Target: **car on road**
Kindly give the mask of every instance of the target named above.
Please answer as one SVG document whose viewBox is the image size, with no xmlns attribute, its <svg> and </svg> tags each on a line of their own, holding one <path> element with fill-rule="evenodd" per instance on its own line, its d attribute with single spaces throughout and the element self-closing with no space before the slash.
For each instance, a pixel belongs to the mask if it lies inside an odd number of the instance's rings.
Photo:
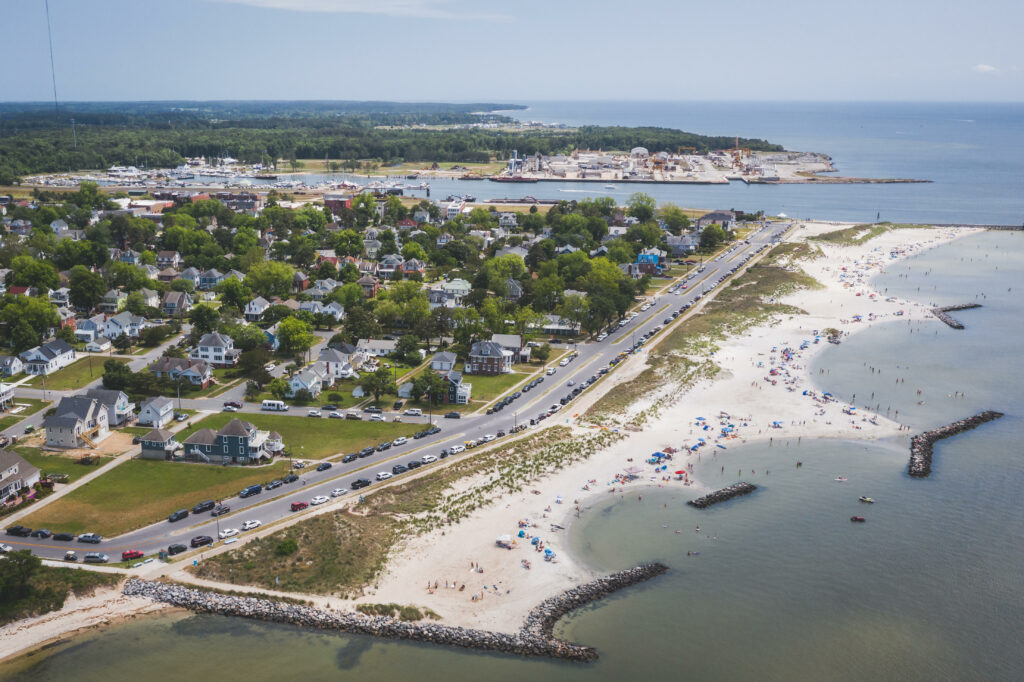
<svg viewBox="0 0 1024 682">
<path fill-rule="evenodd" d="M 327 470 L 333 467 L 332 463 L 328 462 L 322 462 L 316 467 L 316 471 L 319 472 Z"/>
<path fill-rule="evenodd" d="M 226 514 L 230 512 L 230 507 L 226 505 L 219 505 L 211 511 L 211 516 L 218 517 Z"/>
<path fill-rule="evenodd" d="M 36 529 L 31 533 L 31 537 L 44 539 L 48 538 L 52 536 L 52 532 L 49 530 L 44 528 L 42 529 Z"/>
<path fill-rule="evenodd" d="M 276 365 L 273 363 L 268 363 L 264 369 L 268 372 L 272 372 L 275 368 L 276 370 Z"/>
<path fill-rule="evenodd" d="M 397 464 L 393 466 L 391 471 L 392 475 L 398 475 L 407 471 L 408 471 L 408 467 L 401 464 Z"/>
<path fill-rule="evenodd" d="M 342 419 L 346 418 L 346 414 L 338 411 L 331 411 L 328 415 L 329 418 Z M 358 415 L 355 416 L 358 418 Z"/>
<path fill-rule="evenodd" d="M 331 497 L 338 497 L 345 494 L 347 490 L 343 488 L 336 488 L 331 491 Z"/>
<path fill-rule="evenodd" d="M 244 499 L 262 492 L 263 488 L 261 485 L 256 484 L 248 487 L 239 492 L 239 497 Z"/>
<path fill-rule="evenodd" d="M 230 407 L 241 409 L 244 405 L 238 401 L 226 401 L 223 405 L 225 408 Z"/>
<path fill-rule="evenodd" d="M 569 380 L 566 385 L 568 386 L 572 386 L 575 385 L 575 381 L 573 380 Z"/>
<path fill-rule="evenodd" d="M 453 445 L 450 449 L 450 453 L 453 454 L 457 454 L 462 452 L 466 449 L 465 446 L 461 445 Z"/>
<path fill-rule="evenodd" d="M 289 484 L 295 482 L 299 480 L 299 476 L 293 473 L 291 473 L 284 477 L 282 480 L 284 484 Z"/>
<path fill-rule="evenodd" d="M 69 561 L 76 562 L 78 561 L 78 557 L 75 551 L 69 551 L 64 554 L 63 561 Z"/>
<path fill-rule="evenodd" d="M 419 408 L 411 408 L 404 410 L 403 415 L 406 416 L 423 416 L 423 411 Z"/>
<path fill-rule="evenodd" d="M 94 533 L 84 533 L 86 534 L 81 534 L 77 537 L 77 541 L 80 542 L 92 544 L 98 544 L 102 541 L 102 536 Z"/>
<path fill-rule="evenodd" d="M 607 333 L 602 332 L 602 333 L 597 336 L 596 339 L 597 342 L 600 342 L 604 340 L 608 337 Z"/>
<path fill-rule="evenodd" d="M 213 538 L 209 536 L 204 535 L 200 535 L 192 538 L 190 542 L 191 547 L 194 548 L 213 544 Z"/>
<path fill-rule="evenodd" d="M 228 412 L 236 412 L 240 409 L 236 407 L 231 405 L 226 405 L 223 407 L 223 411 Z"/>
<path fill-rule="evenodd" d="M 351 453 L 346 455 L 341 459 L 342 463 L 348 463 L 354 461 L 359 457 L 358 453 Z"/>
<path fill-rule="evenodd" d="M 17 525 L 6 529 L 6 534 L 8 535 L 20 537 L 28 537 L 32 534 L 32 529 L 21 525 Z"/>
<path fill-rule="evenodd" d="M 453 412 L 445 413 L 444 417 L 448 419 L 461 419 L 461 414 L 458 412 Z"/>
<path fill-rule="evenodd" d="M 91 552 L 86 554 L 85 555 L 83 561 L 86 563 L 105 563 L 109 562 L 109 558 L 107 554 L 96 552 Z"/>
<path fill-rule="evenodd" d="M 290 504 L 290 510 L 293 512 L 300 511 L 308 508 L 309 504 L 304 501 L 295 501 Z"/>
<path fill-rule="evenodd" d="M 382 408 L 374 406 L 368 406 L 363 408 L 363 412 L 371 414 L 380 414 L 383 412 Z"/>
<path fill-rule="evenodd" d="M 26 425 L 24 428 L 24 433 L 31 433 L 35 431 L 36 427 L 35 425 Z"/>
<path fill-rule="evenodd" d="M 315 409 L 313 410 L 309 410 L 306 416 L 319 418 L 323 416 L 321 410 Z"/>
<path fill-rule="evenodd" d="M 421 460 L 422 464 L 427 464 L 431 463 L 436 462 L 438 458 L 436 456 L 430 455 L 425 455 Z"/>
<path fill-rule="evenodd" d="M 403 445 L 407 443 L 408 441 L 406 437 L 397 437 L 392 443 L 392 445 L 397 446 Z"/>
<path fill-rule="evenodd" d="M 189 512 L 184 509 L 175 512 L 171 514 L 168 518 L 168 522 L 176 522 L 184 519 L 188 517 Z"/>
<path fill-rule="evenodd" d="M 384 442 L 386 443 L 382 443 L 377 446 L 376 451 L 381 452 L 386 450 L 390 448 L 392 444 L 389 442 Z"/>
<path fill-rule="evenodd" d="M 568 358 L 564 358 L 559 362 L 559 366 L 563 367 L 568 365 L 569 364 L 569 360 Z"/>
<path fill-rule="evenodd" d="M 284 482 L 279 479 L 275 479 L 265 485 L 265 489 L 269 490 L 273 490 L 279 487 L 283 486 Z"/>
<path fill-rule="evenodd" d="M 375 450 L 373 447 L 367 447 L 359 452 L 359 457 L 364 458 L 373 454 Z"/>
<path fill-rule="evenodd" d="M 53 540 L 57 541 L 68 542 L 73 541 L 75 538 L 74 534 L 70 533 L 57 533 L 53 535 Z"/>
<path fill-rule="evenodd" d="M 246 520 L 242 525 L 242 531 L 251 530 L 257 528 L 261 526 L 261 521 L 257 520 Z"/>
<path fill-rule="evenodd" d="M 490 442 L 496 439 L 496 436 L 492 434 L 486 434 L 480 439 L 483 443 Z"/>
<path fill-rule="evenodd" d="M 381 414 L 376 414 L 376 413 L 371 415 L 369 419 L 370 421 L 379 422 L 384 422 L 385 420 L 384 416 Z"/>
<path fill-rule="evenodd" d="M 8 553 L 12 551 L 13 551 L 13 547 L 4 543 L 0 543 L 0 553 Z"/>
<path fill-rule="evenodd" d="M 137 550 L 127 550 L 122 552 L 121 560 L 124 561 L 131 561 L 131 560 L 143 558 L 144 552 Z"/>
<path fill-rule="evenodd" d="M 212 510 L 216 505 L 215 501 L 211 500 L 209 500 L 199 503 L 192 508 L 192 513 L 197 514 L 208 511 Z"/>
<path fill-rule="evenodd" d="M 311 505 L 317 505 L 322 504 L 328 502 L 330 498 L 326 496 L 322 495 L 317 495 L 319 496 L 314 496 L 311 500 Z"/>
<path fill-rule="evenodd" d="M 441 428 L 440 427 L 435 425 L 430 428 L 426 431 L 426 435 L 433 435 L 441 432 Z"/>
<path fill-rule="evenodd" d="M 355 480 L 351 482 L 350 487 L 354 490 L 362 489 L 372 484 L 368 479 L 361 478 Z"/>
<path fill-rule="evenodd" d="M 393 477 L 392 473 L 384 471 L 385 472 L 380 472 L 376 474 L 376 480 L 381 481 L 387 480 Z"/>
<path fill-rule="evenodd" d="M 168 547 L 167 554 L 171 556 L 187 551 L 188 548 L 183 544 L 173 544 Z"/>
<path fill-rule="evenodd" d="M 240 530 L 233 528 L 227 528 L 218 532 L 218 536 L 220 539 L 224 539 L 232 537 L 237 536 Z"/>
<path fill-rule="evenodd" d="M 412 460 L 407 463 L 406 466 L 409 470 L 419 468 L 422 464 L 421 460 Z"/>
</svg>

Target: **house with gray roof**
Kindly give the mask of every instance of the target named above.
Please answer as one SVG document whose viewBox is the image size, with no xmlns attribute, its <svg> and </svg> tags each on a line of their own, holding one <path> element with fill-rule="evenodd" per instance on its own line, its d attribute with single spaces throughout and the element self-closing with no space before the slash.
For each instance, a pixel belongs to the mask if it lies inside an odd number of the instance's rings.
<svg viewBox="0 0 1024 682">
<path fill-rule="evenodd" d="M 174 434 L 169 431 L 160 428 L 156 428 L 140 438 L 142 459 L 158 460 L 167 461 L 173 459 L 176 453 L 182 449 L 183 445 L 176 440 Z"/>
<path fill-rule="evenodd" d="M 21 455 L 9 450 L 0 450 L 0 499 L 5 499 L 10 496 L 17 494 L 20 490 L 34 486 L 40 479 L 39 469 L 28 463 Z"/>
<path fill-rule="evenodd" d="M 212 332 L 203 336 L 196 347 L 190 354 L 190 359 L 197 360 L 203 360 L 215 366 L 230 367 L 236 364 L 241 351 L 233 347 L 233 341 L 229 336 L 216 332 Z"/>
<path fill-rule="evenodd" d="M 108 412 L 108 425 L 113 426 L 122 426 L 134 420 L 135 403 L 130 401 L 128 397 L 123 391 L 98 388 L 87 389 L 81 396 L 98 400 Z"/>
<path fill-rule="evenodd" d="M 19 354 L 24 370 L 27 374 L 40 375 L 48 375 L 73 363 L 76 358 L 76 353 L 73 347 L 61 339 L 56 339 L 35 347 Z"/>
<path fill-rule="evenodd" d="M 513 353 L 502 348 L 500 344 L 494 341 L 479 341 L 472 344 L 465 366 L 465 374 L 494 375 L 512 372 Z"/>
<path fill-rule="evenodd" d="M 235 418 L 218 431 L 207 428 L 197 431 L 186 438 L 183 444 L 184 448 L 182 455 L 184 460 L 217 464 L 243 464 L 270 459 L 273 452 L 268 448 L 269 432 L 259 430 L 251 423 Z"/>
<path fill-rule="evenodd" d="M 143 425 L 151 426 L 156 429 L 160 429 L 170 423 L 174 416 L 173 401 L 170 397 L 159 396 L 142 401 L 140 412 L 138 418 L 138 424 Z"/>
<path fill-rule="evenodd" d="M 47 446 L 61 448 L 95 448 L 97 444 L 109 435 L 108 411 L 100 401 L 94 398 L 80 396 L 62 397 L 53 415 L 44 418 Z"/>
<path fill-rule="evenodd" d="M 430 366 L 431 370 L 445 372 L 453 369 L 457 361 L 457 356 L 453 353 L 445 351 L 436 353 L 432 358 Z"/>
</svg>

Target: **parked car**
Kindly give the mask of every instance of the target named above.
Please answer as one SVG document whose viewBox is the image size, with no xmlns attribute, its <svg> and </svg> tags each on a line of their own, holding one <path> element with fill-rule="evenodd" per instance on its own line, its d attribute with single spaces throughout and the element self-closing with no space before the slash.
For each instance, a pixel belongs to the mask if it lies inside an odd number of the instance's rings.
<svg viewBox="0 0 1024 682">
<path fill-rule="evenodd" d="M 418 468 L 422 466 L 422 462 L 418 460 L 411 460 L 405 465 L 410 470 Z"/>
<path fill-rule="evenodd" d="M 460 419 L 462 415 L 458 412 L 453 412 L 445 413 L 444 417 L 450 419 Z"/>
<path fill-rule="evenodd" d="M 375 450 L 373 447 L 367 447 L 359 452 L 359 457 L 364 458 L 373 454 Z"/>
<path fill-rule="evenodd" d="M 175 420 L 179 422 L 183 422 L 187 420 L 190 416 L 186 413 L 176 413 L 175 416 Z"/>
<path fill-rule="evenodd" d="M 426 436 L 428 432 L 424 431 L 419 431 L 414 434 L 413 438 L 416 439 L 420 439 Z"/>
<path fill-rule="evenodd" d="M 299 476 L 293 473 L 290 473 L 282 479 L 284 484 L 289 484 L 299 480 Z"/>
<path fill-rule="evenodd" d="M 396 446 L 400 446 L 406 444 L 408 441 L 406 437 L 397 437 L 392 443 L 392 445 Z"/>
<path fill-rule="evenodd" d="M 246 520 L 242 525 L 242 529 L 243 531 L 247 530 L 251 530 L 257 528 L 261 525 L 261 521 L 257 520 Z"/>
<path fill-rule="evenodd" d="M 276 479 L 266 484 L 265 488 L 268 490 L 273 490 L 284 485 L 283 481 L 279 479 Z"/>
<path fill-rule="evenodd" d="M 344 413 L 337 411 L 331 411 L 328 415 L 329 418 L 342 419 L 346 417 Z M 357 417 L 358 419 L 358 414 Z"/>
<path fill-rule="evenodd" d="M 36 529 L 31 533 L 31 537 L 46 539 L 52 536 L 52 532 L 47 529 Z"/>
<path fill-rule="evenodd" d="M 106 563 L 109 561 L 109 557 L 106 554 L 97 552 L 91 552 L 84 555 L 83 561 L 86 563 Z"/>
<path fill-rule="evenodd" d="M 57 533 L 53 535 L 53 540 L 57 541 L 68 542 L 73 541 L 75 538 L 74 534 L 70 533 Z"/>
<path fill-rule="evenodd" d="M 127 550 L 122 552 L 122 561 L 129 561 L 142 558 L 145 554 L 139 550 Z"/>
<path fill-rule="evenodd" d="M 221 539 L 226 539 L 232 537 L 237 536 L 240 530 L 233 528 L 227 528 L 218 532 L 218 537 Z"/>
<path fill-rule="evenodd" d="M 94 533 L 88 533 L 84 534 L 80 534 L 77 538 L 77 541 L 80 542 L 92 544 L 98 544 L 102 541 L 102 536 Z"/>
<path fill-rule="evenodd" d="M 351 482 L 350 487 L 354 490 L 362 489 L 372 484 L 370 480 L 364 478 L 360 478 L 355 480 Z"/>
<path fill-rule="evenodd" d="M 188 548 L 183 544 L 173 544 L 168 547 L 167 554 L 171 556 L 187 551 Z"/>
<path fill-rule="evenodd" d="M 212 500 L 208 500 L 195 505 L 192 509 L 192 514 L 197 514 L 208 511 L 212 510 L 217 504 Z"/>
<path fill-rule="evenodd" d="M 461 445 L 453 445 L 450 449 L 450 453 L 453 454 L 457 454 L 462 452 L 466 449 L 465 446 Z"/>
<path fill-rule="evenodd" d="M 386 472 L 379 472 L 376 476 L 377 481 L 383 481 L 392 478 L 393 474 Z"/>
<path fill-rule="evenodd" d="M 422 416 L 423 412 L 421 408 L 412 408 L 406 409 L 403 413 L 403 415 L 408 416 Z"/>
<path fill-rule="evenodd" d="M 322 408 L 324 410 L 331 411 L 336 410 L 338 409 L 337 405 L 329 403 L 330 404 L 323 405 Z"/>
<path fill-rule="evenodd" d="M 230 507 L 226 505 L 219 505 L 211 511 L 211 516 L 216 517 L 224 515 L 230 512 Z"/>
<path fill-rule="evenodd" d="M 272 372 L 276 367 L 277 366 L 273 363 L 267 363 L 269 364 L 265 365 L 265 370 L 268 372 Z"/>
<path fill-rule="evenodd" d="M 347 490 L 343 488 L 336 488 L 331 491 L 331 497 L 338 497 L 345 494 Z"/>
<path fill-rule="evenodd" d="M 32 529 L 21 525 L 17 525 L 6 529 L 6 534 L 8 535 L 20 537 L 28 537 L 32 534 Z"/>
<path fill-rule="evenodd" d="M 78 562 L 78 557 L 75 551 L 67 551 L 63 557 L 64 561 Z"/>
<path fill-rule="evenodd" d="M 385 419 L 382 414 L 377 414 L 375 413 L 370 416 L 369 420 L 372 421 L 377 422 L 381 422 L 385 421 Z"/>
<path fill-rule="evenodd" d="M 352 412 L 349 412 L 345 414 L 345 418 L 351 420 L 362 420 L 362 418 L 360 414 Z"/>
<path fill-rule="evenodd" d="M 386 442 L 377 446 L 376 451 L 380 452 L 384 451 L 391 448 L 391 443 L 390 442 Z"/>
<path fill-rule="evenodd" d="M 322 462 L 316 467 L 316 471 L 321 472 L 332 468 L 332 463 L 328 462 Z"/>
<path fill-rule="evenodd" d="M 398 410 L 402 408 L 404 404 L 403 400 L 398 400 L 393 403 L 393 408 L 394 410 Z"/>
<path fill-rule="evenodd" d="M 433 435 L 441 432 L 441 428 L 440 427 L 435 425 L 428 429 L 426 432 L 427 435 Z"/>
<path fill-rule="evenodd" d="M 322 495 L 318 495 L 313 497 L 311 501 L 311 505 L 317 505 L 322 504 L 328 502 L 330 498 Z"/>
<path fill-rule="evenodd" d="M 291 503 L 290 508 L 292 512 L 300 511 L 305 509 L 310 505 L 306 502 L 302 501 L 296 501 Z"/>
<path fill-rule="evenodd" d="M 342 463 L 348 463 L 354 461 L 359 457 L 358 453 L 352 453 L 346 455 L 341 459 Z"/>
<path fill-rule="evenodd" d="M 184 509 L 177 511 L 173 513 L 168 517 L 168 521 L 173 523 L 184 519 L 188 517 L 189 512 Z"/>
<path fill-rule="evenodd" d="M 197 548 L 202 546 L 211 545 L 213 542 L 213 538 L 209 536 L 201 535 L 192 538 L 190 542 L 192 548 Z"/>
<path fill-rule="evenodd" d="M 401 464 L 396 464 L 392 469 L 392 475 L 398 475 L 407 471 L 409 471 L 407 467 Z"/>
<path fill-rule="evenodd" d="M 321 410 L 315 409 L 313 410 L 309 410 L 308 412 L 308 416 L 318 418 L 322 417 L 322 413 Z"/>
<path fill-rule="evenodd" d="M 373 414 L 380 414 L 383 412 L 382 408 L 374 406 L 368 406 L 363 408 L 363 412 Z"/>
<path fill-rule="evenodd" d="M 439 459 L 435 456 L 431 455 L 425 455 L 421 460 L 422 464 L 427 464 L 435 462 Z"/>
<path fill-rule="evenodd" d="M 0 543 L 0 553 L 8 553 L 12 551 L 13 551 L 13 547 L 4 543 Z"/>
<path fill-rule="evenodd" d="M 247 498 L 254 495 L 261 493 L 263 488 L 257 484 L 248 487 L 239 492 L 239 498 Z"/>
</svg>

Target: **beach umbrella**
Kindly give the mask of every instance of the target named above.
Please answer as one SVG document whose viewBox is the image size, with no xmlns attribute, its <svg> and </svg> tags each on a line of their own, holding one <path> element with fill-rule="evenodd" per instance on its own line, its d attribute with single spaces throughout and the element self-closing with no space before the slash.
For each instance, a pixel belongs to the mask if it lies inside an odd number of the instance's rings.
<svg viewBox="0 0 1024 682">
<path fill-rule="evenodd" d="M 677 475 L 685 475 L 687 472 L 684 470 L 678 470 L 674 472 Z"/>
</svg>

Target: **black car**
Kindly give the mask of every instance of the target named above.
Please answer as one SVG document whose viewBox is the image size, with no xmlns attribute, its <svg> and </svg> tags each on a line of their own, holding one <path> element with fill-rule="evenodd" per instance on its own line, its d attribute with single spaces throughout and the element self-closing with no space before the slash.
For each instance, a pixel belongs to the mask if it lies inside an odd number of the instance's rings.
<svg viewBox="0 0 1024 682">
<path fill-rule="evenodd" d="M 328 462 L 322 462 L 316 467 L 316 471 L 321 472 L 329 469 L 332 467 L 332 463 Z"/>
<path fill-rule="evenodd" d="M 177 511 L 173 513 L 168 517 L 168 521 L 173 523 L 184 519 L 188 517 L 189 512 L 184 509 Z"/>
<path fill-rule="evenodd" d="M 43 539 L 51 537 L 52 533 L 49 529 L 37 529 L 31 533 L 31 536 L 37 538 L 43 538 Z"/>
<path fill-rule="evenodd" d="M 346 455 L 341 459 L 342 463 L 348 463 L 354 461 L 359 457 L 359 453 L 352 453 Z"/>
<path fill-rule="evenodd" d="M 92 533 L 87 533 L 78 536 L 77 541 L 80 542 L 94 544 L 98 544 L 102 541 L 102 536 Z"/>
<path fill-rule="evenodd" d="M 211 511 L 211 516 L 217 517 L 226 514 L 230 512 L 230 507 L 226 505 L 220 505 Z"/>
<path fill-rule="evenodd" d="M 428 435 L 433 435 L 437 433 L 441 432 L 441 428 L 437 426 L 433 426 L 427 430 L 426 433 Z"/>
<path fill-rule="evenodd" d="M 285 484 L 289 484 L 299 480 L 299 476 L 293 473 L 291 473 L 284 477 L 283 482 Z"/>
<path fill-rule="evenodd" d="M 457 412 L 449 412 L 444 415 L 445 418 L 450 419 L 459 419 L 461 418 L 461 414 Z"/>
<path fill-rule="evenodd" d="M 32 534 L 32 529 L 22 526 L 18 525 L 6 529 L 6 534 L 8 535 L 22 537 L 28 537 Z"/>
<path fill-rule="evenodd" d="M 404 403 L 400 400 L 393 402 L 393 410 L 397 410 L 403 407 Z"/>
<path fill-rule="evenodd" d="M 398 464 L 392 467 L 392 474 L 397 475 L 408 471 L 408 467 Z"/>
<path fill-rule="evenodd" d="M 284 483 L 281 479 L 276 479 L 266 484 L 265 488 L 268 490 L 272 490 L 282 486 Z"/>
<path fill-rule="evenodd" d="M 191 539 L 191 547 L 195 548 L 199 547 L 213 544 L 213 540 L 211 536 L 200 535 L 202 536 L 197 536 Z"/>
<path fill-rule="evenodd" d="M 519 391 L 517 391 L 512 395 L 512 399 L 519 399 L 522 395 L 523 394 Z"/>
<path fill-rule="evenodd" d="M 439 458 L 442 459 L 446 458 L 449 456 L 449 452 L 447 449 L 443 449 L 439 454 Z"/>
<path fill-rule="evenodd" d="M 208 500 L 195 505 L 192 509 L 192 514 L 197 514 L 208 511 L 212 510 L 217 504 L 212 500 Z"/>
<path fill-rule="evenodd" d="M 364 458 L 373 454 L 375 450 L 373 447 L 367 447 L 359 452 L 359 457 Z"/>
<path fill-rule="evenodd" d="M 55 541 L 69 542 L 74 540 L 75 536 L 71 533 L 57 533 L 52 536 Z"/>
<path fill-rule="evenodd" d="M 350 489 L 356 490 L 364 488 L 370 485 L 372 483 L 367 479 L 362 478 L 354 480 L 350 484 Z"/>
<path fill-rule="evenodd" d="M 420 439 L 426 436 L 427 435 L 427 431 L 419 431 L 414 434 L 413 438 L 416 439 Z"/>
<path fill-rule="evenodd" d="M 171 556 L 187 551 L 187 546 L 183 544 L 173 544 L 168 547 L 167 554 Z"/>
<path fill-rule="evenodd" d="M 250 486 L 240 491 L 239 496 L 241 498 L 247 498 L 251 496 L 256 495 L 261 493 L 263 488 L 257 484 L 256 485 Z"/>
<path fill-rule="evenodd" d="M 409 470 L 418 468 L 422 466 L 422 462 L 418 460 L 413 460 L 409 462 L 406 465 Z"/>
<path fill-rule="evenodd" d="M 392 442 L 385 442 L 377 446 L 376 450 L 379 452 L 384 451 L 388 449 L 392 446 Z"/>
<path fill-rule="evenodd" d="M 380 414 L 383 412 L 382 408 L 373 406 L 368 406 L 363 408 L 363 412 L 367 413 L 376 414 Z"/>
<path fill-rule="evenodd" d="M 491 415 L 494 413 L 494 409 L 492 408 L 488 408 L 486 412 L 487 415 Z"/>
<path fill-rule="evenodd" d="M 337 405 L 333 404 L 325 404 L 327 405 L 323 405 L 322 409 L 325 410 L 333 411 L 338 409 Z"/>
<path fill-rule="evenodd" d="M 349 412 L 345 414 L 345 419 L 350 420 L 362 420 L 362 418 L 359 414 L 350 412 Z"/>
<path fill-rule="evenodd" d="M 504 437 L 506 434 L 504 430 L 498 430 L 496 434 L 496 437 Z"/>
</svg>

